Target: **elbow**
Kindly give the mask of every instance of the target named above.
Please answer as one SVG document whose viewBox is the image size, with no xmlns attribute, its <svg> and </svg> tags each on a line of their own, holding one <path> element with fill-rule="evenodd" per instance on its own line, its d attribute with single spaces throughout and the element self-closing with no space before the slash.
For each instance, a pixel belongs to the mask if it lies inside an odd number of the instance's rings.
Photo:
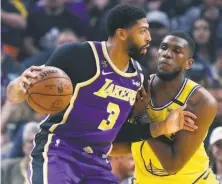
<svg viewBox="0 0 222 184">
<path fill-rule="evenodd" d="M 172 163 L 168 166 L 163 167 L 166 172 L 170 175 L 175 175 L 177 173 L 183 168 L 184 164 L 180 163 Z"/>
<path fill-rule="evenodd" d="M 172 167 L 168 167 L 164 168 L 166 172 L 170 175 L 175 175 L 178 171 L 178 170 Z"/>
</svg>

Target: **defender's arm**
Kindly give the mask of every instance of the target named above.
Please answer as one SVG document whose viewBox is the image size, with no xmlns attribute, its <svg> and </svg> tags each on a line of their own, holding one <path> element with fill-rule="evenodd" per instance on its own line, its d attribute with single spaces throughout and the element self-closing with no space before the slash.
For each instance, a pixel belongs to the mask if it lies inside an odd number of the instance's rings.
<svg viewBox="0 0 222 184">
<path fill-rule="evenodd" d="M 178 172 L 189 160 L 192 156 L 197 150 L 203 141 L 207 133 L 209 128 L 213 121 L 216 115 L 217 109 L 217 102 L 209 92 L 203 88 L 199 88 L 196 92 L 190 99 L 188 102 L 188 110 L 194 113 L 197 117 L 195 123 L 198 127 L 197 131 L 192 132 L 183 130 L 175 134 L 175 140 L 172 145 L 169 145 L 156 139 L 150 139 L 147 141 L 153 150 L 160 161 L 164 169 L 170 174 L 174 174 Z"/>
</svg>

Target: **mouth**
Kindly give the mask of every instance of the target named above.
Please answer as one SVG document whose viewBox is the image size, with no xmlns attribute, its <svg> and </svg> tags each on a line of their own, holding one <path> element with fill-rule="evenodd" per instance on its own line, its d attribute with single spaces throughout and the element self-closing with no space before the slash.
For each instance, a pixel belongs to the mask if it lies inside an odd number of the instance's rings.
<svg viewBox="0 0 222 184">
<path fill-rule="evenodd" d="M 147 49 L 150 45 L 149 41 L 147 44 L 147 46 L 146 44 L 143 48 Z"/>
<path fill-rule="evenodd" d="M 159 64 L 159 65 L 163 65 L 172 66 L 168 63 L 170 62 L 165 61 L 167 60 L 162 60 Z"/>
<path fill-rule="evenodd" d="M 147 48 L 151 45 L 149 43 L 143 47 L 142 50 L 142 54 L 146 54 L 147 50 Z"/>
</svg>

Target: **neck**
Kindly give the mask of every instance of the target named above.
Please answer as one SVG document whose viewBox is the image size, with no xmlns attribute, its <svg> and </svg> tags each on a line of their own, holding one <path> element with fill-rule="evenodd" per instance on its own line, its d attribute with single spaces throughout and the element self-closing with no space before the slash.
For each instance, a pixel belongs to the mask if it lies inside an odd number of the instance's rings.
<svg viewBox="0 0 222 184">
<path fill-rule="evenodd" d="M 107 50 L 110 58 L 114 65 L 120 70 L 125 72 L 128 69 L 130 58 L 127 51 L 124 47 L 123 44 L 117 43 L 119 42 L 113 39 L 115 38 L 109 38 L 107 42 Z"/>
<path fill-rule="evenodd" d="M 155 87 L 156 89 L 164 91 L 164 93 L 169 94 L 167 93 L 172 94 L 172 90 L 173 92 L 177 92 L 181 86 L 184 80 L 184 74 L 181 73 L 181 74 L 177 76 L 174 80 L 170 81 L 165 81 L 161 79 L 157 76 L 156 76 L 154 80 L 155 80 L 154 83 L 156 84 Z"/>
<path fill-rule="evenodd" d="M 217 173 L 215 174 L 219 175 L 220 178 L 222 178 L 222 161 L 217 161 L 216 164 L 216 169 Z"/>
</svg>

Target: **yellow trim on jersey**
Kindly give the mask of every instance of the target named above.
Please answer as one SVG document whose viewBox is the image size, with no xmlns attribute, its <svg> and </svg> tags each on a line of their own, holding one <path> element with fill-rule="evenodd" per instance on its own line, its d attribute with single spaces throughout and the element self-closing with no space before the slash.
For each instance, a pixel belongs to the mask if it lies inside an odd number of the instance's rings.
<svg viewBox="0 0 222 184">
<path fill-rule="evenodd" d="M 96 61 L 97 71 L 96 75 L 94 76 L 90 79 L 84 82 L 79 83 L 76 85 L 74 93 L 71 99 L 70 104 L 65 113 L 61 122 L 53 125 L 52 126 L 49 130 L 51 132 L 53 132 L 57 127 L 59 125 L 65 124 L 65 123 L 67 120 L 70 113 L 74 106 L 76 98 L 77 98 L 79 91 L 81 87 L 84 87 L 92 83 L 99 77 L 100 73 L 100 63 L 98 54 L 95 46 L 93 42 L 88 42 L 92 48 L 94 55 Z"/>
<path fill-rule="evenodd" d="M 23 17 L 27 18 L 28 14 L 28 12 L 26 8 L 23 3 L 18 0 L 12 0 L 12 2 L 11 2 L 17 9 L 21 14 Z"/>
<path fill-rule="evenodd" d="M 179 96 L 178 95 L 177 100 L 183 103 L 186 103 L 189 98 L 196 89 L 200 87 L 199 84 L 198 84 L 195 82 L 191 80 L 188 80 L 186 86 L 185 85 L 186 90 L 183 90 Z"/>
<path fill-rule="evenodd" d="M 112 142 L 109 150 L 106 154 L 107 155 L 109 155 L 111 153 L 113 146 Z"/>
<path fill-rule="evenodd" d="M 152 149 L 146 141 L 140 141 L 142 142 L 133 143 L 131 148 L 135 163 L 136 167 L 135 171 L 138 184 L 154 183 L 157 184 L 191 184 L 193 183 L 214 184 L 218 183 L 214 175 L 209 168 L 209 159 L 206 153 L 203 142 L 189 160 L 179 172 L 174 175 L 170 175 L 165 171 L 160 162 L 155 154 Z M 163 121 L 168 115 L 171 111 L 179 107 L 185 103 L 193 93 L 196 90 L 200 87 L 198 84 L 186 78 L 174 99 L 167 103 L 161 107 L 153 107 L 147 109 L 149 117 L 153 123 L 157 123 Z M 165 135 L 165 141 L 169 143 L 173 141 L 173 134 Z M 154 79 L 153 76 L 151 76 L 152 80 Z M 151 107 L 151 105 L 148 106 Z"/>
<path fill-rule="evenodd" d="M 54 134 L 50 134 L 49 133 L 47 142 L 44 147 L 44 152 L 42 154 L 44 159 L 43 168 L 43 184 L 48 184 L 48 156 L 47 154 L 49 149 L 49 145 L 50 145 L 52 141 L 53 135 L 56 135 Z"/>
<path fill-rule="evenodd" d="M 102 50 L 105 57 L 114 71 L 120 75 L 124 77 L 132 77 L 137 76 L 138 72 L 137 74 L 137 68 L 136 71 L 133 73 L 127 73 L 123 72 L 116 67 L 111 60 L 108 54 L 108 51 L 107 50 L 105 41 L 103 42 L 102 43 Z M 133 62 L 132 62 L 132 58 L 131 61 L 133 65 L 134 66 Z"/>
</svg>

